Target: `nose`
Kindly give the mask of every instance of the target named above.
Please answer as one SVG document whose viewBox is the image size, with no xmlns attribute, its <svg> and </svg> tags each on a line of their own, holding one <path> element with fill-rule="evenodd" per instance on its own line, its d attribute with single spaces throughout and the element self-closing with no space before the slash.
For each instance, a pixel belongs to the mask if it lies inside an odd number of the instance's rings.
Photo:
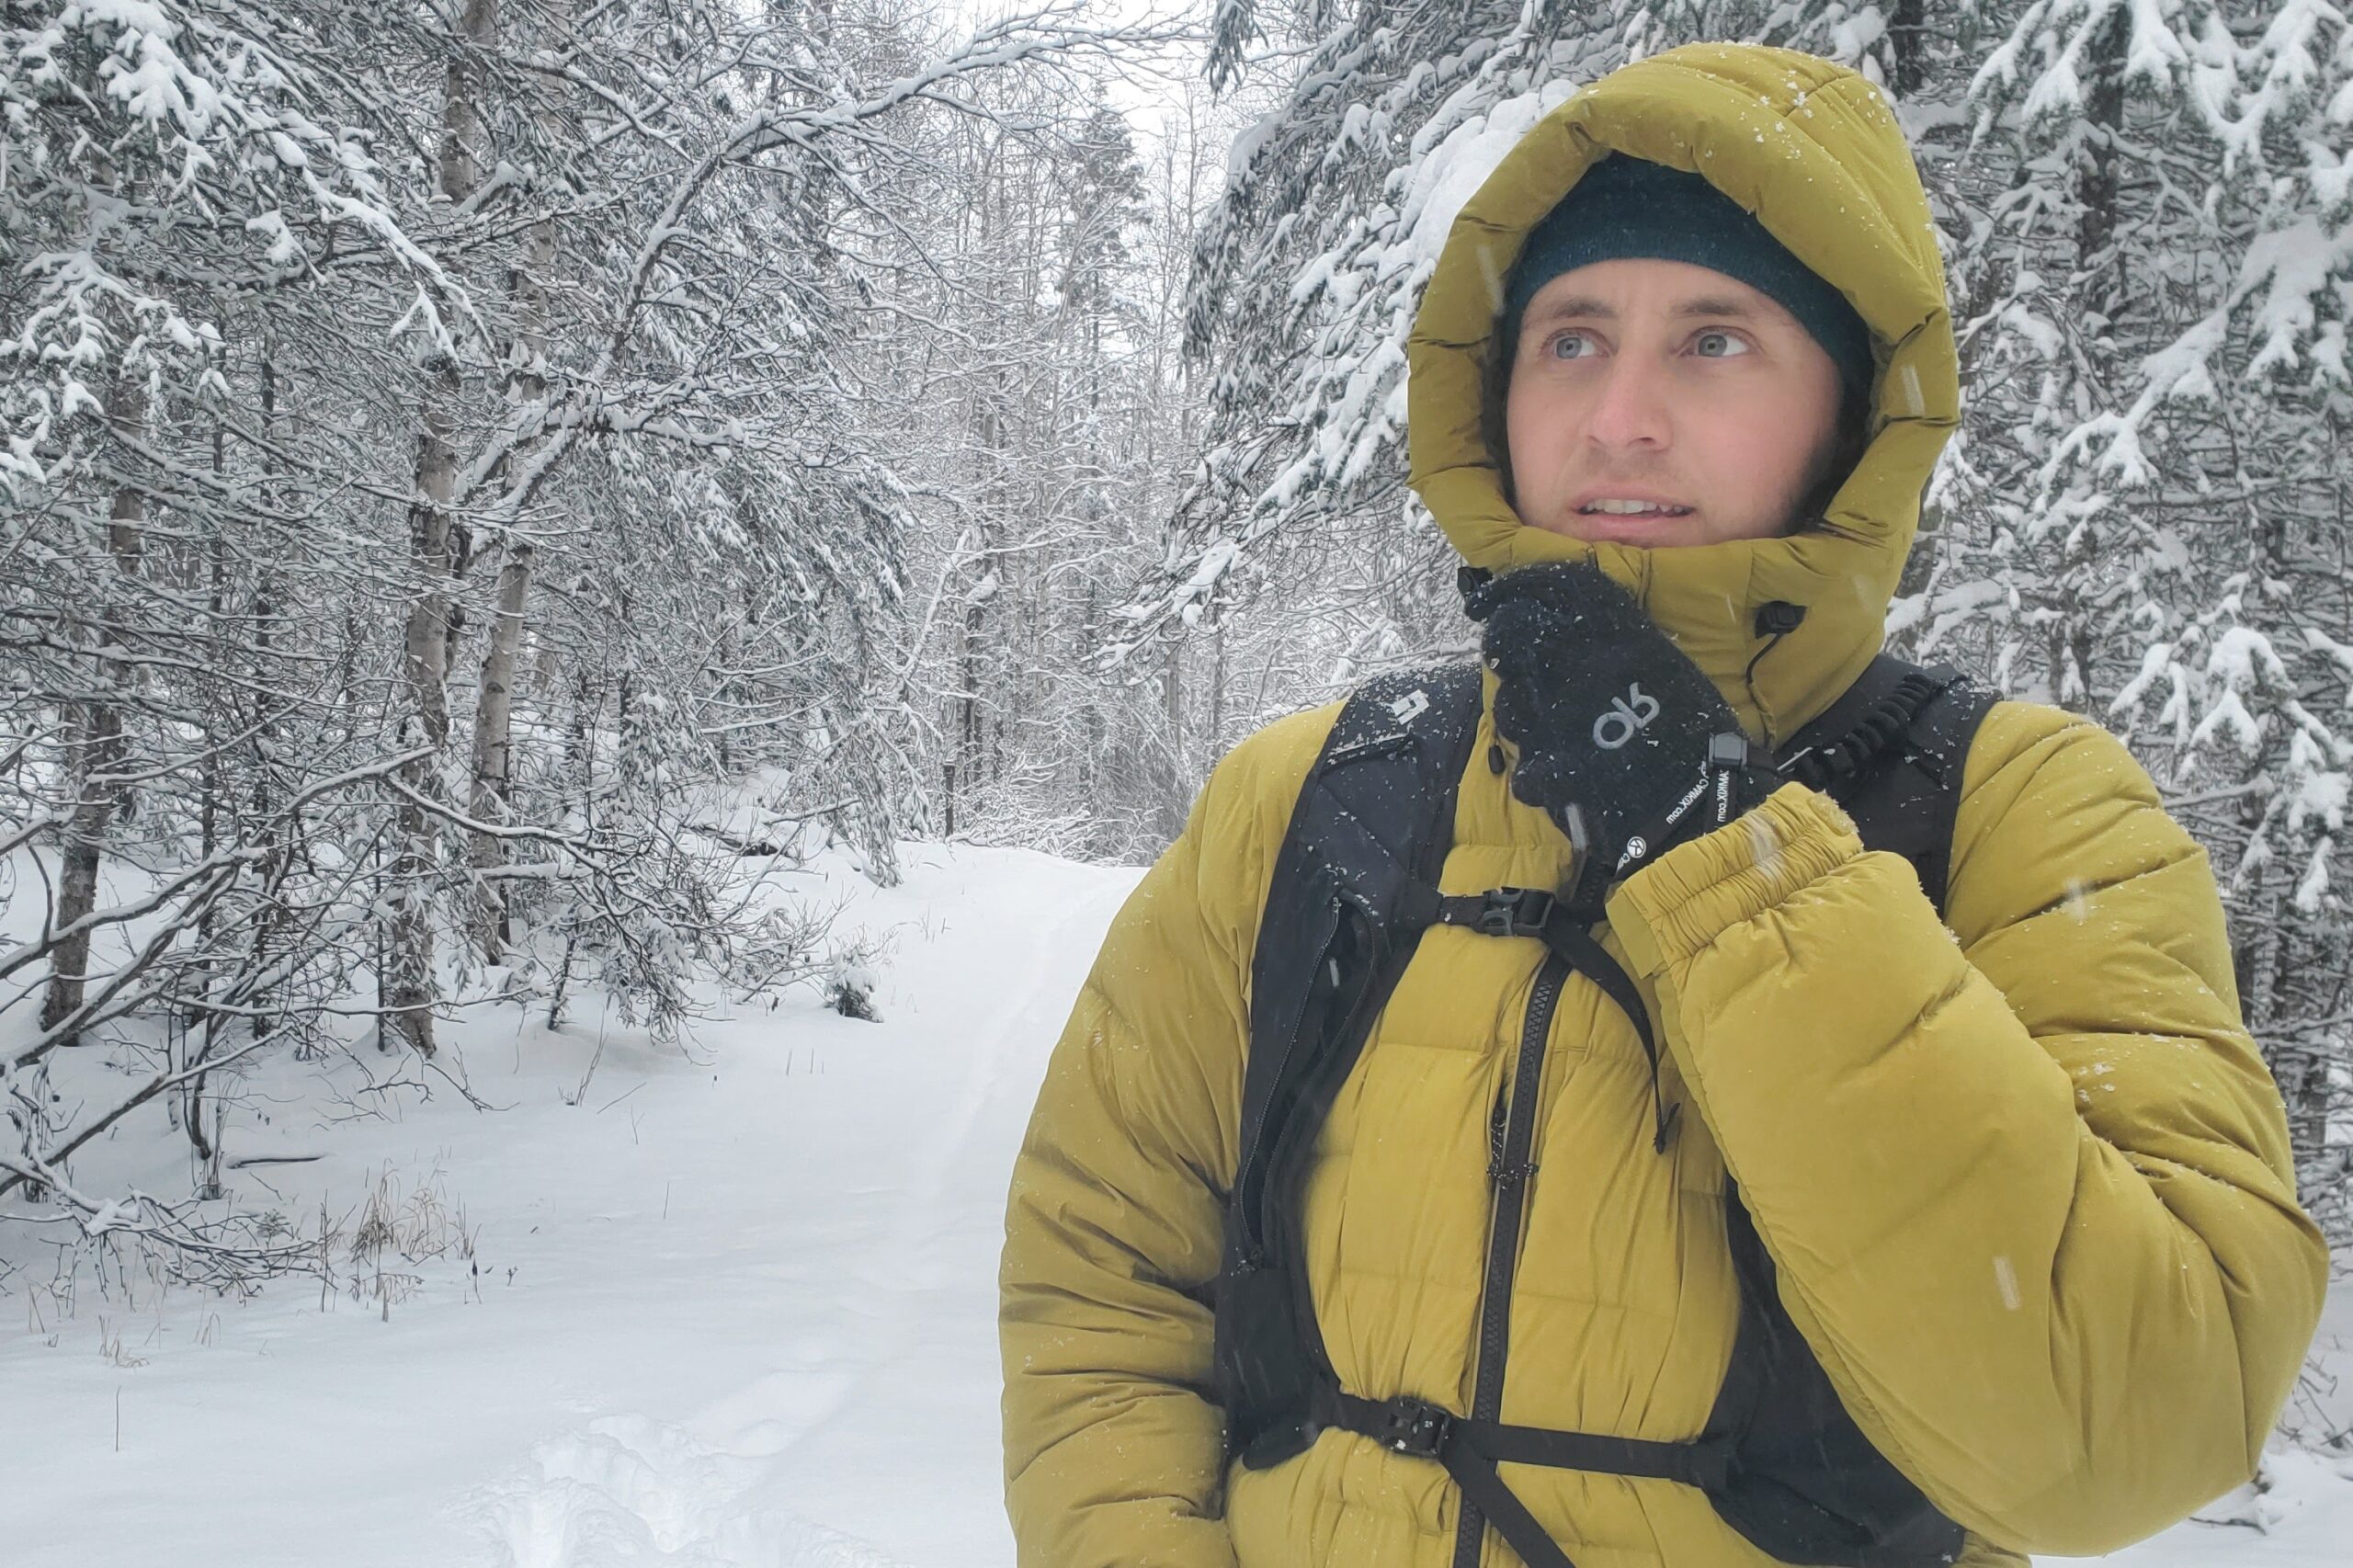
<svg viewBox="0 0 2353 1568">
<path fill-rule="evenodd" d="M 1585 433 L 1587 442 L 1608 451 L 1662 449 L 1669 443 L 1670 423 L 1667 376 L 1652 356 L 1622 353 L 1610 358 L 1588 411 Z"/>
</svg>

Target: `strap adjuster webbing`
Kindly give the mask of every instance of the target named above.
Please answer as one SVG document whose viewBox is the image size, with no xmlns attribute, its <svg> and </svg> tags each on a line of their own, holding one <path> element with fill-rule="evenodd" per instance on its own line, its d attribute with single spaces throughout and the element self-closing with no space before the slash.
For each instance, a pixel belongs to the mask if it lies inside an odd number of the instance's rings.
<svg viewBox="0 0 2353 1568">
<path fill-rule="evenodd" d="M 1569 1557 L 1501 1478 L 1498 1466 L 1504 1463 L 1668 1480 L 1709 1490 L 1721 1485 L 1728 1473 L 1732 1448 L 1722 1437 L 1676 1443 L 1524 1426 L 1463 1417 L 1411 1395 L 1379 1401 L 1360 1398 L 1326 1382 L 1316 1393 L 1316 1424 L 1368 1437 L 1393 1452 L 1437 1461 L 1530 1568 L 1574 1568 Z"/>
</svg>

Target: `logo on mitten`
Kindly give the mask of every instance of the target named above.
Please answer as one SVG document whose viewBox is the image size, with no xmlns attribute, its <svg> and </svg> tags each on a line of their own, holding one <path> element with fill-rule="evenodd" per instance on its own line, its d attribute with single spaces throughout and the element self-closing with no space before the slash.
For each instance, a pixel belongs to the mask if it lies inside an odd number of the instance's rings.
<svg viewBox="0 0 2353 1568">
<path fill-rule="evenodd" d="M 1597 717 L 1593 728 L 1593 737 L 1597 744 L 1605 749 L 1620 749 L 1633 740 L 1643 728 L 1657 719 L 1662 709 L 1657 699 L 1642 692 L 1638 683 L 1631 683 L 1627 698 L 1613 699 L 1610 710 Z"/>
</svg>

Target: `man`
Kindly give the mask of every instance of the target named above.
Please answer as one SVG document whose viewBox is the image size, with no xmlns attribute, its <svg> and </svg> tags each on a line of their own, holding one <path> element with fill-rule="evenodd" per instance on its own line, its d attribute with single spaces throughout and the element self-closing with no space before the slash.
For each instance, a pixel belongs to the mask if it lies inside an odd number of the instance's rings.
<svg viewBox="0 0 2353 1568">
<path fill-rule="evenodd" d="M 1780 749 L 1871 665 L 1927 476 L 1958 413 L 1957 367 L 1932 224 L 1909 153 L 1881 97 L 1851 72 L 1786 51 L 1706 46 L 1658 55 L 1580 91 L 1529 133 L 1458 218 L 1415 324 L 1409 393 L 1414 484 L 1483 586 L 1488 701 L 1459 784 L 1440 891 L 1606 886 L 1601 964 L 1562 976 L 1540 941 L 1439 926 L 1423 934 L 1319 1128 L 1292 1219 L 1320 1349 L 1358 1415 L 1295 1421 L 1274 1449 L 1233 1454 L 1211 1360 L 1263 908 L 1288 824 L 1338 710 L 1286 719 L 1235 748 L 1113 926 L 1050 1068 L 1014 1177 L 1002 1282 L 1008 1496 L 1022 1562 L 1034 1568 L 1468 1568 L 1552 1553 L 1581 1567 L 1763 1565 L 1782 1536 L 1725 1503 L 1726 1475 L 1627 1460 L 1486 1466 L 1505 1492 L 1468 1503 L 1447 1434 L 1494 1418 L 1652 1457 L 1705 1448 L 1749 1310 L 1733 1250 L 1748 1234 L 1778 1267 L 1778 1304 L 1857 1446 L 1913 1497 L 1924 1535 L 1874 1528 L 1790 1561 L 2004 1562 L 2021 1552 L 2099 1553 L 2165 1526 L 2250 1474 L 2316 1322 L 2327 1256 L 2294 1197 L 2279 1099 L 2242 1024 L 2211 873 L 2126 751 L 2096 725 L 2031 704 L 1995 705 L 1966 750 L 1939 908 L 1903 858 L 1864 851 L 1840 806 L 1797 782 L 1664 824 L 1696 744 Z M 1793 1471 L 1834 1494 L 1851 1479 L 1808 1439 Z M 1371 1436 L 1363 1410 L 1423 1411 L 1429 1430 Z M 1630 974 L 1641 995 L 1621 1006 L 1601 969 Z"/>
</svg>

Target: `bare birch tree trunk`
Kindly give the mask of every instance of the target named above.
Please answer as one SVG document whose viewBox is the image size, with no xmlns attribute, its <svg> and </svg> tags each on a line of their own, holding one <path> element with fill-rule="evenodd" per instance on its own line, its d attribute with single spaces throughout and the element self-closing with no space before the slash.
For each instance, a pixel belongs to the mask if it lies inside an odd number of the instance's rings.
<svg viewBox="0 0 2353 1568">
<path fill-rule="evenodd" d="M 496 587 L 497 605 L 479 681 L 473 732 L 470 818 L 485 824 L 506 819 L 513 783 L 511 752 L 513 697 L 537 551 L 529 540 L 510 534 L 506 540 Z M 521 406 L 543 405 L 547 396 L 547 281 L 555 262 L 555 233 L 551 220 L 534 224 L 525 267 L 512 281 L 520 324 L 513 356 L 509 400 Z M 475 873 L 472 940 L 486 963 L 501 962 L 513 936 L 505 886 L 495 874 L 506 863 L 506 841 L 494 833 L 473 833 L 469 856 Z M 521 449 L 526 460 L 536 442 Z"/>
<path fill-rule="evenodd" d="M 451 614 L 451 506 L 457 488 L 458 457 L 452 439 L 463 381 L 456 358 L 445 351 L 431 368 L 422 401 L 410 515 L 411 563 L 416 588 L 405 628 L 404 670 L 411 712 L 431 754 L 403 767 L 404 792 L 398 812 L 400 846 L 391 866 L 391 941 L 382 996 L 392 1028 L 420 1055 L 435 1051 L 433 1006 L 437 998 L 429 891 L 439 851 L 437 820 L 415 797 L 438 794 L 441 760 L 450 736 L 447 686 Z M 444 138 L 439 159 L 440 192 L 451 203 L 462 202 L 474 189 L 487 148 L 481 79 L 464 51 L 453 54 L 445 74 Z M 496 0 L 467 0 L 459 22 L 465 43 L 486 49 L 496 43 Z"/>
<path fill-rule="evenodd" d="M 489 635 L 477 692 L 469 816 L 477 822 L 505 822 L 510 813 L 513 783 L 512 744 L 513 702 L 536 560 L 536 546 L 510 532 L 506 538 L 496 588 L 496 611 Z M 508 353 L 507 399 L 518 408 L 544 410 L 548 398 L 549 291 L 558 255 L 554 220 L 542 218 L 531 229 L 523 266 L 509 276 L 509 293 L 515 303 L 516 336 Z M 506 863 L 506 840 L 494 833 L 472 834 L 469 858 L 475 873 L 472 937 L 485 963 L 500 963 L 514 937 L 506 883 L 496 874 Z M 562 140 L 563 128 L 543 115 L 544 140 L 533 195 L 544 198 L 554 174 L 544 162 Z M 520 445 L 506 470 L 526 469 L 541 442 L 537 438 Z M 541 25 L 561 32 L 571 7 L 557 0 Z"/>
<path fill-rule="evenodd" d="M 400 777 L 406 787 L 398 810 L 399 847 L 392 860 L 387 901 L 392 912 L 383 997 L 390 1025 L 413 1049 L 428 1057 L 435 1051 L 433 1006 L 437 996 L 428 886 L 439 855 L 436 818 L 414 797 L 438 793 L 439 758 L 449 742 L 449 723 L 447 698 L 447 630 L 450 590 L 449 502 L 456 484 L 456 456 L 449 439 L 459 377 L 454 362 L 446 362 L 434 370 L 423 408 L 415 475 L 415 494 L 410 506 L 411 567 L 417 583 L 406 626 L 404 667 L 412 715 L 432 754 L 404 765 Z"/>
<path fill-rule="evenodd" d="M 497 822 L 506 817 L 511 787 L 511 731 L 513 691 L 535 557 L 534 547 L 526 540 L 508 539 L 497 581 L 497 605 L 481 674 L 473 733 L 472 779 L 468 815 L 477 822 Z M 485 962 L 499 963 L 512 937 L 504 885 L 494 874 L 506 863 L 505 840 L 494 833 L 476 832 L 472 836 L 471 861 L 476 875 L 473 941 Z"/>
</svg>

